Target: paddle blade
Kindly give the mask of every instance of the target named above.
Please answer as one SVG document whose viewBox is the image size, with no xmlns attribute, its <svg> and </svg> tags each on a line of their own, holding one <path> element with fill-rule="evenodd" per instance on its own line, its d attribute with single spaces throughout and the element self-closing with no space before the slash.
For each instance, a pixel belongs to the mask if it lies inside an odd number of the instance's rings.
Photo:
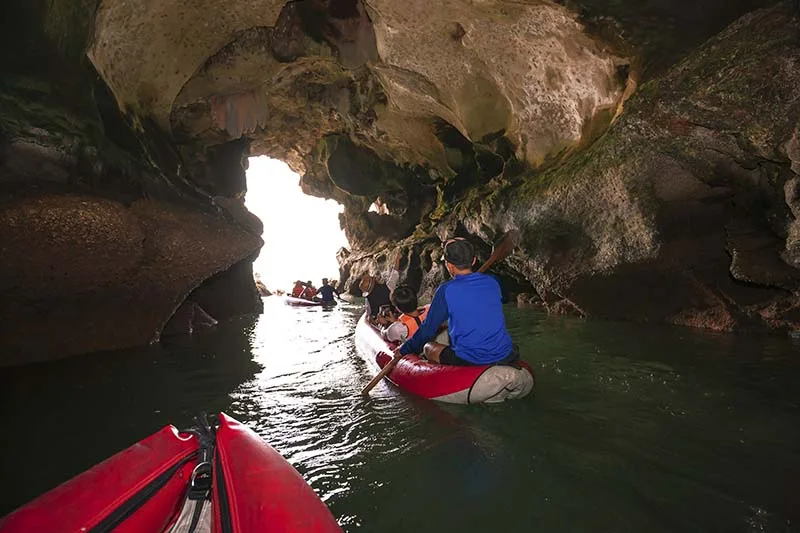
<svg viewBox="0 0 800 533">
<path fill-rule="evenodd" d="M 507 231 L 496 246 L 492 254 L 489 258 L 478 270 L 478 272 L 484 272 L 490 268 L 495 262 L 502 260 L 509 255 L 514 248 L 518 245 L 521 235 L 519 231 L 515 229 Z"/>
</svg>

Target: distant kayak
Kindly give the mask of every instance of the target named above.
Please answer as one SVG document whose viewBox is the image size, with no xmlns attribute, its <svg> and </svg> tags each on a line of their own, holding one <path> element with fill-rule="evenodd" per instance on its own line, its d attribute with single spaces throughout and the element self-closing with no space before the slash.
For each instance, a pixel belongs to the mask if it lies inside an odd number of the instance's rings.
<svg viewBox="0 0 800 533">
<path fill-rule="evenodd" d="M 286 305 L 297 306 L 319 306 L 323 305 L 321 301 L 315 301 L 297 298 L 290 296 L 284 296 L 284 302 Z"/>
<path fill-rule="evenodd" d="M 525 397 L 535 389 L 535 381 L 534 372 L 528 364 L 522 361 L 514 366 L 503 365 L 457 366 L 431 363 L 415 355 L 407 355 L 401 359 L 387 377 L 396 386 L 418 396 L 448 403 L 464 404 L 479 403 L 497 403 L 509 399 L 515 399 Z M 359 354 L 369 362 L 383 368 L 392 358 L 393 345 L 386 342 L 375 328 L 362 316 L 357 325 L 355 336 L 356 347 Z"/>
<path fill-rule="evenodd" d="M 140 533 L 226 533 L 297 532 L 330 533 L 342 532 L 331 513 L 299 474 L 281 455 L 247 427 L 221 413 L 216 426 L 180 432 L 173 426 L 168 426 L 48 492 L 0 520 L 0 533 L 65 532 L 102 532 L 119 531 Z"/>
</svg>

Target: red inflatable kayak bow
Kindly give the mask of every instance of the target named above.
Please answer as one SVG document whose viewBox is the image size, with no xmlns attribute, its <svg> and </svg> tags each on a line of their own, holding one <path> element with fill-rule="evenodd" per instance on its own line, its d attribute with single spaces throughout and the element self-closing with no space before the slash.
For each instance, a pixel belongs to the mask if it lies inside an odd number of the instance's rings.
<svg viewBox="0 0 800 533">
<path fill-rule="evenodd" d="M 188 489 L 203 452 L 200 434 L 178 431 L 173 425 L 166 427 L 41 496 L 0 520 L 0 533 L 36 533 L 81 532 L 150 533 L 167 531 L 177 520 L 188 498 Z M 221 413 L 213 433 L 213 448 L 205 465 L 209 471 L 206 502 L 211 504 L 211 533 L 299 532 L 320 533 L 342 532 L 331 513 L 300 475 L 281 455 L 247 427 Z"/>
</svg>

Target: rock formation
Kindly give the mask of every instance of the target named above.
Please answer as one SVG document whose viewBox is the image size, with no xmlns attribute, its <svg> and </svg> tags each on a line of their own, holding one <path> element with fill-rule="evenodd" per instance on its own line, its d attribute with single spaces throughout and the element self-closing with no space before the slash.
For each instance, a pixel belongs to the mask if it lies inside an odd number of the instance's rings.
<svg viewBox="0 0 800 533">
<path fill-rule="evenodd" d="M 460 194 L 440 196 L 434 211 L 401 246 L 412 249 L 410 280 L 428 294 L 446 274 L 438 263 L 441 240 L 452 235 L 470 236 L 487 247 L 506 229 L 521 229 L 525 240 L 503 269 L 506 282 L 532 286 L 551 312 L 700 326 L 719 330 L 795 329 L 800 319 L 796 254 L 796 138 L 800 117 L 798 15 L 788 3 L 748 14 L 686 56 L 680 62 L 639 83 L 637 90 L 624 104 L 610 129 L 581 151 L 552 163 L 514 173 L 504 172 Z M 386 253 L 348 256 L 347 272 L 386 269 Z"/>
<path fill-rule="evenodd" d="M 337 200 L 346 207 L 341 221 L 352 247 L 340 255 L 342 285 L 367 270 L 380 270 L 399 252 L 407 280 L 428 295 L 442 278 L 440 238 L 468 235 L 485 256 L 503 231 L 519 228 L 525 237 L 517 251 L 495 271 L 512 292 L 524 292 L 551 311 L 729 329 L 795 328 L 798 324 L 800 120 L 800 25 L 796 3 L 766 0 L 617 2 L 591 0 L 523 1 L 328 0 L 197 2 L 126 0 L 12 0 L 3 6 L 0 96 L 0 304 L 2 365 L 151 342 L 188 293 L 216 318 L 259 310 L 250 266 L 260 247 L 260 223 L 244 207 L 246 157 L 261 154 L 284 160 L 301 174 L 305 193 Z"/>
</svg>

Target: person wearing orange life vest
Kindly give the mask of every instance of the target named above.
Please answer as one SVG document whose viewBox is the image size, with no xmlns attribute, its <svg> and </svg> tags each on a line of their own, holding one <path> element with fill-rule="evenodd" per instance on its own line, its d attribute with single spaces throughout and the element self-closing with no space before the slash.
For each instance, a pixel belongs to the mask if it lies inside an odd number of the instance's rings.
<svg viewBox="0 0 800 533">
<path fill-rule="evenodd" d="M 416 291 L 410 285 L 404 284 L 396 288 L 391 297 L 392 304 L 401 314 L 397 318 L 396 322 L 382 328 L 381 333 L 384 339 L 388 341 L 402 343 L 414 336 L 427 315 L 430 305 L 419 306 Z M 450 342 L 446 325 L 440 327 L 440 329 L 435 338 L 436 342 L 447 346 Z"/>
<path fill-rule="evenodd" d="M 318 291 L 314 288 L 313 283 L 309 280 L 306 284 L 306 289 L 302 292 L 300 297 L 306 299 L 310 300 L 314 298 Z"/>
<path fill-rule="evenodd" d="M 427 314 L 429 306 L 418 307 L 418 302 L 416 292 L 411 286 L 404 284 L 397 287 L 391 296 L 391 302 L 402 314 L 399 316 L 397 321 L 382 329 L 381 334 L 387 341 L 394 342 L 403 342 L 414 335 Z"/>
<path fill-rule="evenodd" d="M 300 280 L 297 280 L 291 292 L 291 296 L 295 298 L 300 298 L 305 288 Z"/>
</svg>

